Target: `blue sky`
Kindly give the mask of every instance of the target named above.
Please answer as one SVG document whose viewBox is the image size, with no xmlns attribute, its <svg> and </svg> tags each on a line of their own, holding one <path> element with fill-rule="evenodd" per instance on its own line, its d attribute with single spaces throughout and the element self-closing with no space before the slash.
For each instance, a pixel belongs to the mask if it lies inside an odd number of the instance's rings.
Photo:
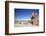
<svg viewBox="0 0 46 36">
<path fill-rule="evenodd" d="M 15 19 L 18 20 L 29 20 L 31 18 L 32 14 L 32 12 L 34 12 L 38 14 L 39 16 L 39 9 L 21 9 L 15 8 L 14 11 L 15 14 L 14 15 Z"/>
</svg>

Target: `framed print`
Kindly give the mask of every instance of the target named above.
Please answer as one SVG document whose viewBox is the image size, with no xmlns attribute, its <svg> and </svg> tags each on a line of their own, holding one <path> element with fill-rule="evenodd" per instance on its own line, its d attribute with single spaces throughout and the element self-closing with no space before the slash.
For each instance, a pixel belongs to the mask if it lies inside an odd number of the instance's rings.
<svg viewBox="0 0 46 36">
<path fill-rule="evenodd" d="M 41 3 L 33 2 L 28 2 L 16 1 L 6 1 L 5 4 L 5 34 L 8 35 L 12 35 L 25 34 L 29 34 L 40 33 L 44 33 L 45 31 L 45 3 Z"/>
</svg>

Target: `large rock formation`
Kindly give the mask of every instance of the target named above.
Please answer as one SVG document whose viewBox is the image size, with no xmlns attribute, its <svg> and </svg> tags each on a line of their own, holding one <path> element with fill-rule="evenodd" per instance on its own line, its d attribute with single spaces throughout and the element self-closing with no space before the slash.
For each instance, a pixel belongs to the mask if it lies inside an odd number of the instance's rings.
<svg viewBox="0 0 46 36">
<path fill-rule="evenodd" d="M 33 24 L 31 25 L 39 25 L 39 20 L 37 15 L 38 14 L 33 12 L 32 15 L 30 22 L 31 23 Z"/>
</svg>

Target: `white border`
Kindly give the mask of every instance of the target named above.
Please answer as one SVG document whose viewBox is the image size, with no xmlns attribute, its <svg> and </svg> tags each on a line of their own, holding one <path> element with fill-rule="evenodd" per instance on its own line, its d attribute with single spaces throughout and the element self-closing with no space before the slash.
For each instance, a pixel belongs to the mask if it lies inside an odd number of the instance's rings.
<svg viewBox="0 0 46 36">
<path fill-rule="evenodd" d="M 43 14 L 43 5 L 38 4 L 40 5 L 32 4 L 24 4 L 14 3 L 10 3 L 9 6 L 9 33 L 15 33 L 28 32 L 36 32 L 43 31 L 43 21 L 44 23 L 43 17 L 44 19 Z M 33 8 L 38 9 L 39 9 L 39 27 L 18 27 L 14 28 L 14 8 L 18 8 L 29 9 L 35 9 Z"/>
</svg>

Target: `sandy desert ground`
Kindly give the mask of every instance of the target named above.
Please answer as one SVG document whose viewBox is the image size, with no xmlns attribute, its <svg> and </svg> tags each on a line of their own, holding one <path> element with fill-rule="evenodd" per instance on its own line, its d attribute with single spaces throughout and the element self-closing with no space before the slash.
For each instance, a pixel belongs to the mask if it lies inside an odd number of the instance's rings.
<svg viewBox="0 0 46 36">
<path fill-rule="evenodd" d="M 33 25 L 31 24 L 15 24 L 15 27 L 31 27 Z"/>
<path fill-rule="evenodd" d="M 14 26 L 17 27 L 28 27 L 35 26 L 39 26 L 39 22 L 37 20 L 33 20 L 33 25 L 32 23 L 29 19 L 28 21 L 16 21 Z"/>
<path fill-rule="evenodd" d="M 27 21 L 21 21 L 20 23 L 20 21 L 14 24 L 16 25 L 13 26 L 18 27 L 30 27 L 35 26 L 37 25 L 32 25 L 32 23 L 30 23 Z"/>
</svg>

